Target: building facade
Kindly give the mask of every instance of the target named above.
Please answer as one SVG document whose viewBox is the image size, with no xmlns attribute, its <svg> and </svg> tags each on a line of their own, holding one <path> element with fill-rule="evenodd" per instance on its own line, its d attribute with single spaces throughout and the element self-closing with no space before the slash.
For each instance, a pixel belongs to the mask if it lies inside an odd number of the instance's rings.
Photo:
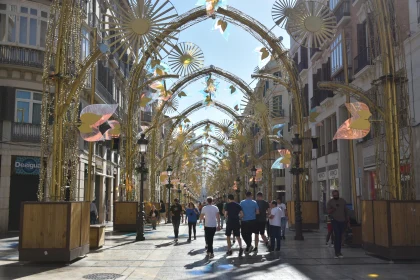
<svg viewBox="0 0 420 280">
<path fill-rule="evenodd" d="M 304 89 L 305 101 L 307 105 L 309 129 L 307 132 L 309 136 L 318 138 L 318 148 L 306 157 L 306 162 L 312 184 L 310 200 L 320 201 L 320 213 L 322 217 L 326 212 L 326 203 L 331 197 L 331 191 L 336 190 L 340 191 L 340 195 L 347 201 L 350 208 L 354 203 L 352 193 L 349 145 L 353 145 L 355 159 L 354 164 L 356 179 L 356 191 L 357 201 L 376 198 L 375 171 L 377 162 L 375 155 L 374 135 L 370 134 L 364 138 L 356 141 L 340 140 L 333 140 L 336 130 L 349 118 L 346 106 L 347 98 L 344 94 L 318 88 L 318 81 L 330 81 L 345 82 L 346 67 L 349 83 L 369 94 L 372 89 L 372 83 L 382 75 L 380 66 L 376 65 L 373 57 L 374 49 L 372 42 L 372 18 L 373 14 L 366 0 L 331 0 L 325 2 L 337 18 L 337 32 L 331 43 L 321 49 L 303 47 L 292 40 L 290 53 L 297 66 Z M 395 3 L 395 13 L 399 31 L 398 40 L 405 41 L 407 66 L 415 62 L 417 58 L 413 58 L 416 51 L 415 33 L 418 28 L 418 1 L 402 0 Z M 411 81 L 415 81 L 416 69 L 412 68 L 415 74 L 411 74 L 410 67 L 407 67 L 408 77 Z M 408 39 L 410 27 L 413 35 Z M 411 51 L 407 52 L 407 46 L 411 46 Z M 413 19 L 409 19 L 409 10 Z M 416 94 L 410 94 L 414 100 Z M 415 19 L 416 23 L 409 25 Z M 357 101 L 351 97 L 351 102 Z"/>
<path fill-rule="evenodd" d="M 48 20 L 51 2 L 46 0 L 36 1 L 17 1 L 5 0 L 0 2 L 0 162 L 0 233 L 19 229 L 20 205 L 21 201 L 36 201 L 39 181 L 40 162 L 41 108 L 43 88 L 42 77 Z M 99 222 L 111 221 L 113 213 L 113 201 L 119 200 L 123 190 L 119 187 L 120 157 L 118 151 L 111 148 L 108 142 L 94 142 L 93 175 L 94 195 L 99 213 Z M 84 90 L 81 94 L 81 109 L 89 104 L 93 77 L 96 80 L 95 104 L 118 104 L 119 108 L 111 119 L 120 119 L 124 113 L 124 97 L 122 93 L 125 87 L 130 68 L 124 59 L 119 60 L 119 55 L 110 55 L 96 64 L 96 77 L 89 76 Z M 97 32 L 98 42 L 103 42 L 107 34 L 99 32 L 100 22 L 106 11 L 105 0 L 91 0 L 83 7 L 84 19 L 81 34 L 81 59 L 86 58 L 93 49 L 93 32 Z M 87 184 L 89 143 L 80 138 L 79 155 L 77 200 L 84 200 L 84 189 Z M 151 112 L 142 112 L 140 117 L 143 122 L 151 122 Z"/>
</svg>

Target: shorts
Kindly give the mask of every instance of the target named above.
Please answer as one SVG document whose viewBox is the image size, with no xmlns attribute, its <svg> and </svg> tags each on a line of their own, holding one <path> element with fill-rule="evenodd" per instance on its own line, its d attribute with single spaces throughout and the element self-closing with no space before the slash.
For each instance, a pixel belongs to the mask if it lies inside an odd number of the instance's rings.
<svg viewBox="0 0 420 280">
<path fill-rule="evenodd" d="M 260 235 L 264 235 L 265 234 L 266 226 L 266 222 L 264 221 L 265 222 L 259 221 L 256 222 L 258 232 Z"/>
<path fill-rule="evenodd" d="M 227 224 L 226 227 L 225 235 L 227 236 L 231 236 L 233 231 L 234 238 L 235 237 L 239 237 L 240 235 L 240 225 L 239 223 L 237 224 Z"/>
</svg>

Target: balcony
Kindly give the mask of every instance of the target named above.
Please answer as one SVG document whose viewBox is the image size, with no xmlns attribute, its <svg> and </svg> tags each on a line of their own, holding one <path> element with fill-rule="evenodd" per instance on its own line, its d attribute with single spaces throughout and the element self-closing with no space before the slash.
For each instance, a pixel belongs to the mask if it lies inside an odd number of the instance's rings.
<svg viewBox="0 0 420 280">
<path fill-rule="evenodd" d="M 302 60 L 298 65 L 298 72 L 300 73 L 304 70 L 308 68 L 308 61 L 306 60 Z"/>
<path fill-rule="evenodd" d="M 105 101 L 105 103 L 110 104 L 115 104 L 116 102 L 113 98 L 112 94 L 111 94 L 105 86 L 97 79 L 96 80 L 96 86 L 97 92 L 98 92 L 101 99 Z"/>
<path fill-rule="evenodd" d="M 337 21 L 337 28 L 346 24 L 351 20 L 350 11 L 350 1 L 348 0 L 342 0 L 336 7 L 334 10 L 334 13 L 336 17 Z"/>
<path fill-rule="evenodd" d="M 41 137 L 41 125 L 39 124 L 23 123 L 17 123 L 13 122 L 12 125 L 11 141 L 14 142 L 25 142 L 36 143 L 40 143 Z"/>
<path fill-rule="evenodd" d="M 356 76 L 362 70 L 366 67 L 372 65 L 372 61 L 369 48 L 361 48 L 363 49 L 359 49 L 359 55 L 354 58 L 354 62 L 353 67 L 354 71 L 353 76 Z"/>
<path fill-rule="evenodd" d="M 42 69 L 44 61 L 44 51 L 14 46 L 0 45 L 0 64 L 7 64 L 23 66 L 33 67 Z"/>
</svg>

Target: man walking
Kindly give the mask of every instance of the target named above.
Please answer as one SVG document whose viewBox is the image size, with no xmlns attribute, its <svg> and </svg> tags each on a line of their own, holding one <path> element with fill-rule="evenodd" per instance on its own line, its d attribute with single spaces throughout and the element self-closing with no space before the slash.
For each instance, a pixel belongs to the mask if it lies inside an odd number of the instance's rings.
<svg viewBox="0 0 420 280">
<path fill-rule="evenodd" d="M 240 206 L 242 207 L 243 215 L 241 227 L 242 237 L 247 246 L 245 250 L 247 254 L 253 250 L 252 244 L 252 234 L 255 233 L 255 239 L 258 240 L 258 230 L 256 222 L 256 215 L 259 214 L 259 210 L 258 205 L 255 200 L 252 200 L 252 193 L 248 191 L 246 194 L 246 199 L 240 202 Z M 257 248 L 254 249 L 257 251 Z"/>
<path fill-rule="evenodd" d="M 180 226 L 182 211 L 182 207 L 179 203 L 178 199 L 174 199 L 174 203 L 170 208 L 171 215 L 175 238 L 175 242 L 179 241 L 178 240 L 179 226 Z"/>
<path fill-rule="evenodd" d="M 273 253 L 275 245 L 276 243 L 276 251 L 280 251 L 281 241 L 281 224 L 282 210 L 279 206 L 278 208 L 277 201 L 273 200 L 271 205 L 271 209 L 269 218 L 270 228 L 270 247 L 269 251 Z"/>
<path fill-rule="evenodd" d="M 217 205 L 216 205 L 219 210 L 219 212 L 221 220 L 221 229 L 223 229 L 225 219 L 223 205 L 224 207 L 224 201 L 220 200 L 221 201 L 218 201 Z"/>
<path fill-rule="evenodd" d="M 333 190 L 332 194 L 333 198 L 328 201 L 327 206 L 327 211 L 330 216 L 334 234 L 334 238 L 335 258 L 343 258 L 343 255 L 341 253 L 342 239 L 343 235 L 346 225 L 346 223 L 349 224 L 349 217 L 348 210 L 346 206 L 346 201 L 342 198 L 339 197 L 339 190 Z"/>
<path fill-rule="evenodd" d="M 285 239 L 285 234 L 287 219 L 288 216 L 287 211 L 286 205 L 283 203 L 282 202 L 280 198 L 277 199 L 277 204 L 280 209 L 282 210 L 281 223 L 281 237 L 284 241 Z"/>
<path fill-rule="evenodd" d="M 213 241 L 216 230 L 220 230 L 220 217 L 219 210 L 216 206 L 212 205 L 213 201 L 213 197 L 208 197 L 207 200 L 207 205 L 203 207 L 202 211 L 201 212 L 200 219 L 203 220 L 204 218 L 205 228 L 205 238 L 207 249 L 207 254 L 209 258 L 213 258 L 214 256 L 213 245 Z"/>
<path fill-rule="evenodd" d="M 270 207 L 268 202 L 264 200 L 263 201 L 263 196 L 262 192 L 258 192 L 257 195 L 257 202 L 259 210 L 259 214 L 256 215 L 257 225 L 258 231 L 266 246 L 268 247 L 268 240 L 266 236 L 265 235 L 265 231 L 267 220 L 267 211 L 268 211 Z M 258 235 L 256 235 L 255 244 L 255 249 L 258 250 Z"/>
<path fill-rule="evenodd" d="M 227 242 L 228 246 L 227 254 L 228 256 L 232 255 L 232 246 L 231 239 L 232 231 L 234 236 L 237 240 L 239 245 L 239 256 L 242 256 L 243 252 L 242 246 L 242 242 L 240 236 L 240 218 L 243 217 L 243 213 L 242 208 L 239 204 L 234 201 L 234 195 L 230 194 L 229 193 L 228 198 L 229 202 L 225 206 L 225 217 L 227 218 L 226 225 L 226 230 L 225 234 L 227 238 Z"/>
</svg>

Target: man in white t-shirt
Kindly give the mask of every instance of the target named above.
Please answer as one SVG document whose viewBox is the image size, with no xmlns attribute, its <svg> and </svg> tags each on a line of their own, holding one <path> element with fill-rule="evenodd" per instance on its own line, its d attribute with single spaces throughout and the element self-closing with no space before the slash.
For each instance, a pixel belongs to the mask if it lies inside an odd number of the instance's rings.
<svg viewBox="0 0 420 280">
<path fill-rule="evenodd" d="M 278 207 L 282 209 L 283 213 L 283 216 L 281 218 L 281 236 L 284 241 L 285 239 L 285 234 L 287 219 L 287 209 L 285 204 L 281 202 L 281 200 L 279 197 L 277 200 Z"/>
<path fill-rule="evenodd" d="M 276 244 L 277 245 L 276 247 L 276 251 L 280 251 L 281 239 L 281 218 L 284 214 L 282 208 L 278 207 L 277 203 L 274 199 L 271 204 L 271 210 L 269 218 L 270 228 L 270 247 L 269 251 L 273 253 L 275 245 Z M 277 239 L 277 244 L 275 243 Z"/>
<path fill-rule="evenodd" d="M 205 238 L 207 249 L 207 254 L 209 258 L 213 258 L 214 257 L 213 246 L 213 241 L 216 230 L 220 230 L 220 217 L 219 210 L 216 206 L 212 205 L 213 201 L 213 197 L 208 197 L 207 200 L 207 205 L 203 207 L 201 212 L 200 219 L 201 220 L 205 219 Z"/>
</svg>

